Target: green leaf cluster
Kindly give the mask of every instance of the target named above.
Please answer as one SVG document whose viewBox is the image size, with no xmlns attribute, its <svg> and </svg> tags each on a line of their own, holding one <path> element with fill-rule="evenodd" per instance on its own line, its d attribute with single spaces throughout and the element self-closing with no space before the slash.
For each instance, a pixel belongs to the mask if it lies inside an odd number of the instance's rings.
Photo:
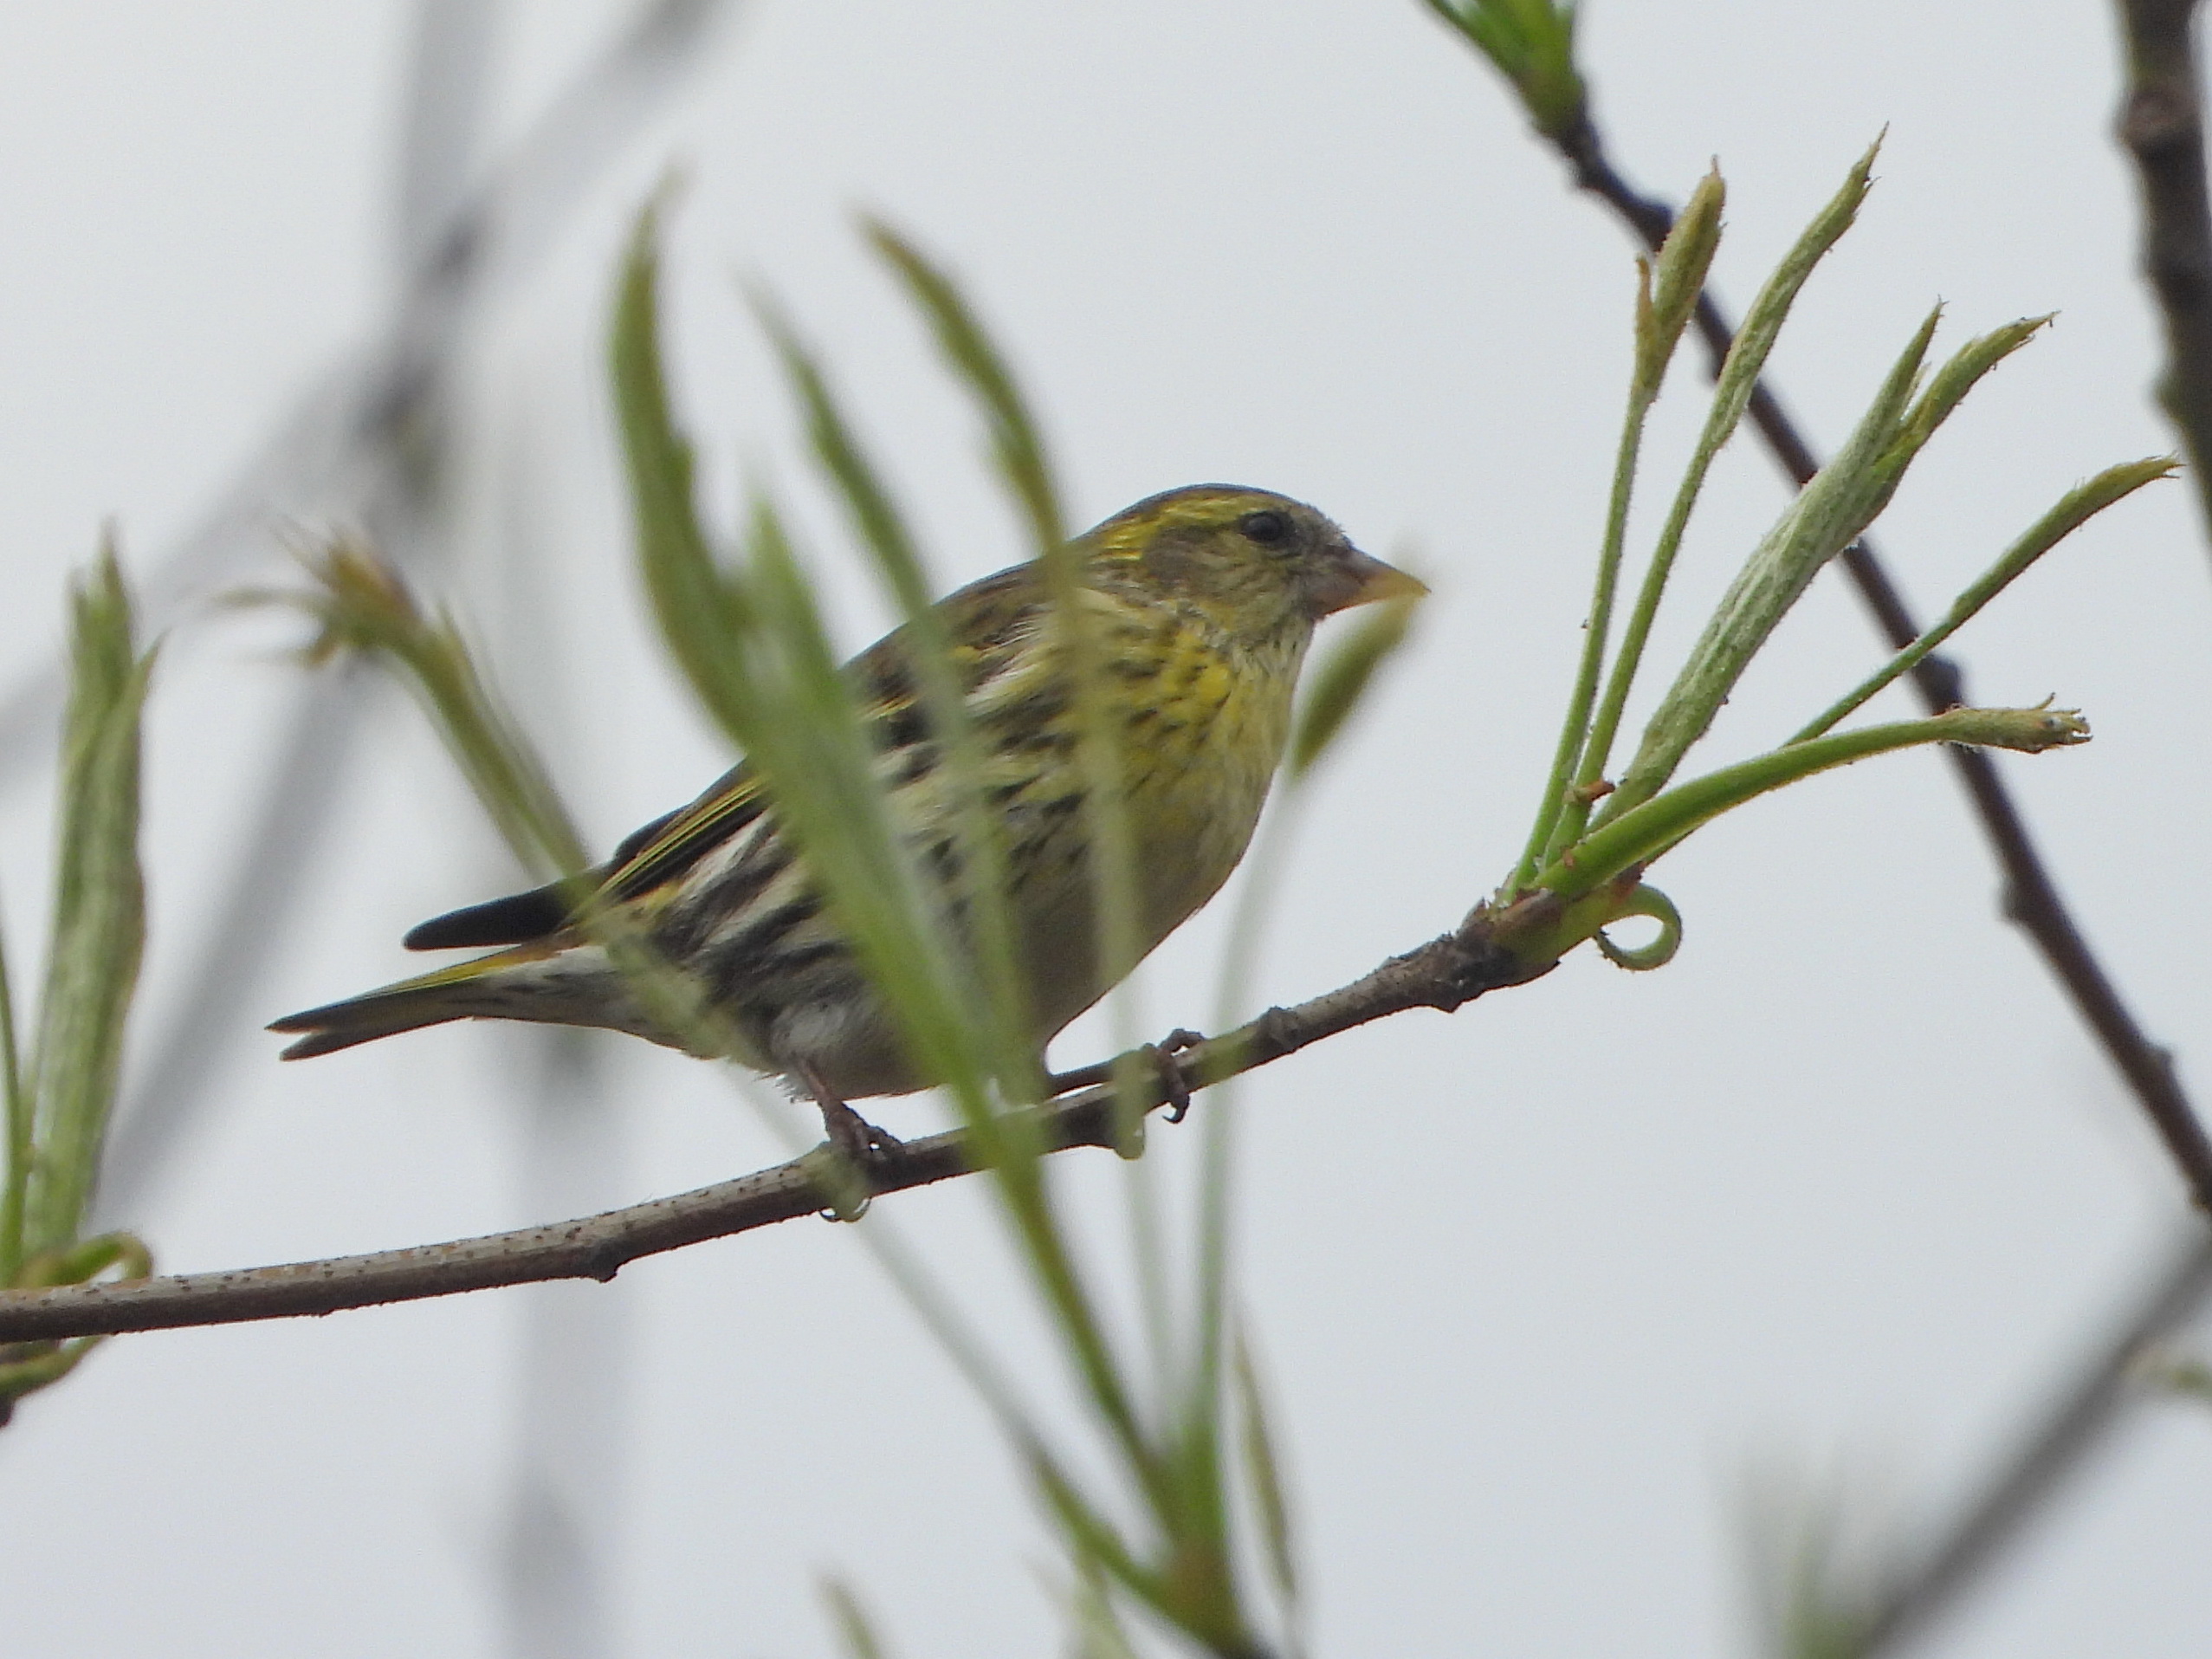
<svg viewBox="0 0 2212 1659">
<path fill-rule="evenodd" d="M 798 405 L 814 458 L 916 648 L 915 672 L 952 782 L 969 907 L 952 919 L 888 811 L 855 688 L 839 665 L 785 512 L 756 489 L 738 534 L 725 540 L 700 515 L 694 448 L 676 415 L 661 347 L 656 207 L 642 213 L 618 281 L 609 349 L 642 578 L 669 654 L 704 708 L 747 756 L 921 1062 L 947 1082 L 1117 1475 L 1107 1490 L 1087 1483 L 943 1290 L 876 1216 L 857 1230 L 997 1415 L 1067 1545 L 1069 1615 L 1085 1652 L 1127 1651 L 1124 1612 L 1140 1606 L 1220 1654 L 1257 1652 L 1255 1606 L 1272 1597 L 1275 1624 L 1295 1637 L 1297 1594 L 1288 1500 L 1248 1357 L 1230 1363 L 1225 1143 L 1210 1143 L 1192 1290 L 1180 1302 L 1167 1284 L 1165 1220 L 1148 1184 L 1137 1086 L 1122 1090 L 1142 1339 L 1125 1341 L 1056 1201 L 1033 1117 L 1006 1109 L 1037 1098 L 1045 1081 L 1025 1040 L 999 829 L 980 786 L 984 771 L 922 548 L 816 356 L 773 299 L 756 292 L 753 304 Z M 573 876 L 586 860 L 547 774 L 450 617 L 426 617 L 398 578 L 364 548 L 340 542 L 308 561 L 315 588 L 291 598 L 320 623 L 315 658 L 344 647 L 370 653 L 412 686 L 491 815 L 527 864 Z M 864 232 L 921 316 L 980 417 L 987 456 L 1066 619 L 1079 707 L 1093 695 L 1099 654 L 1083 633 L 1076 567 L 1045 445 L 1007 364 L 952 277 L 886 225 Z M 1099 704 L 1082 729 L 1105 978 L 1121 980 L 1136 958 L 1131 841 L 1120 812 L 1118 758 Z M 1379 613 L 1321 664 L 1296 723 L 1294 776 L 1310 773 L 1407 629 L 1404 610 Z M 640 995 L 699 1052 L 747 1057 L 649 944 L 587 908 L 581 919 L 614 943 Z M 836 1215 L 857 1221 L 867 1210 L 869 1171 L 823 1148 L 816 1173 Z M 825 1592 L 849 1649 L 861 1654 L 881 1645 L 852 1592 L 838 1584 Z M 1124 1055 L 1115 1079 L 1146 1085 L 1140 1058 Z"/>
<path fill-rule="evenodd" d="M 131 604 L 111 548 L 72 591 L 71 687 L 64 723 L 56 818 L 56 872 L 47 970 L 29 1054 L 20 1048 L 4 950 L 0 948 L 0 1089 L 6 1099 L 5 1188 L 0 1188 L 0 1286 L 21 1289 L 82 1282 L 113 1270 L 121 1278 L 146 1277 L 152 1263 L 144 1244 L 125 1233 L 84 1236 L 120 1072 L 125 1031 L 146 938 L 144 885 L 139 861 L 139 719 L 154 657 L 135 647 Z M 0 1348 L 0 1422 L 16 1399 L 64 1377 L 100 1338 Z"/>
<path fill-rule="evenodd" d="M 1720 368 L 1702 428 L 1666 513 L 1618 645 L 1610 634 L 1643 429 L 1718 245 L 1724 187 L 1716 172 L 1700 183 L 1638 290 L 1630 388 L 1581 660 L 1550 771 L 1522 858 L 1492 906 L 1515 950 L 1534 963 L 1594 936 L 1607 956 L 1627 968 L 1659 966 L 1680 936 L 1678 916 L 1640 881 L 1647 865 L 1713 818 L 1774 789 L 1868 755 L 1932 742 L 1965 742 L 2030 752 L 2086 741 L 2087 726 L 2070 711 L 1952 710 L 1931 717 L 1835 733 L 1839 723 L 1916 665 L 2057 542 L 2097 512 L 2174 470 L 2169 457 L 2112 466 L 2066 494 L 1961 595 L 1939 623 L 1774 749 L 1682 784 L 1673 782 L 1681 763 L 1814 576 L 1866 531 L 1932 436 L 1983 376 L 2041 330 L 2048 318 L 2021 319 L 1971 340 L 1934 368 L 1928 359 L 1941 308 L 1915 331 L 1842 448 L 1798 493 L 1748 556 L 1645 725 L 1637 748 L 1616 780 L 1608 775 L 1619 727 L 1642 666 L 1645 648 L 1712 461 L 1742 422 L 1767 359 L 1806 281 L 1853 222 L 1868 191 L 1877 146 L 1862 156 L 1762 286 Z M 1625 952 L 1603 938 L 1606 923 L 1637 913 L 1662 921 L 1658 945 Z M 1514 906 L 1538 892 L 1554 903 Z"/>
<path fill-rule="evenodd" d="M 1252 1390 L 1240 1395 L 1250 1488 L 1225 1435 L 1232 1394 L 1222 1370 L 1226 1289 L 1216 1239 L 1179 1330 L 1159 1267 L 1160 1222 L 1147 1197 L 1134 1200 L 1145 1339 L 1135 1351 L 1120 1339 L 1063 1215 L 1026 1119 L 999 1109 L 1035 1090 L 1035 1057 L 1025 1053 L 1003 885 L 981 883 L 977 937 L 964 941 L 936 914 L 885 810 L 852 702 L 773 504 L 756 495 L 747 536 L 732 554 L 717 551 L 695 509 L 691 450 L 670 408 L 658 336 L 654 224 L 649 212 L 626 259 L 613 332 L 613 362 L 642 563 L 666 638 L 696 692 L 759 770 L 917 1052 L 948 1081 L 1120 1480 L 1111 1494 L 1092 1491 L 945 1295 L 870 1222 L 863 1231 L 999 1417 L 1070 1552 L 1070 1614 L 1088 1651 L 1124 1651 L 1118 1607 L 1127 1597 L 1219 1653 L 1252 1652 L 1251 1592 L 1240 1584 L 1235 1532 L 1241 1489 L 1266 1517 L 1271 1559 L 1287 1560 L 1287 1521 Z M 754 301 L 803 414 L 815 457 L 921 651 L 922 691 L 946 739 L 971 867 L 1003 871 L 996 826 L 973 783 L 981 774 L 920 548 L 819 363 L 773 301 Z M 902 236 L 872 223 L 865 235 L 914 304 L 980 416 L 988 457 L 1029 536 L 1065 622 L 1079 706 L 1097 687 L 1097 650 L 1083 636 L 1076 569 L 1045 445 L 1006 361 L 952 278 Z M 1135 962 L 1132 845 L 1119 810 L 1118 762 L 1102 706 L 1084 718 L 1082 760 L 1089 772 L 1104 976 L 1119 981 Z M 873 1645 L 847 1594 L 836 1605 L 854 1652 Z M 1132 1154 L 1142 1145 L 1140 1115 L 1130 1111 L 1122 1144 Z M 1335 695 L 1336 723 L 1357 698 L 1355 686 Z M 1308 723 L 1308 762 L 1329 734 Z M 1368 672 L 1386 648 L 1369 645 Z"/>
</svg>

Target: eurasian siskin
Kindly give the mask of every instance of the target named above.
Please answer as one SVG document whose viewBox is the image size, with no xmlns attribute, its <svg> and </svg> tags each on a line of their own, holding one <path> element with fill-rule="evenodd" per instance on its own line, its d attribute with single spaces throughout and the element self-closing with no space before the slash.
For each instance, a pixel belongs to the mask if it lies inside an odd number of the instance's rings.
<svg viewBox="0 0 2212 1659">
<path fill-rule="evenodd" d="M 1206 484 L 1159 494 L 1118 514 L 1077 541 L 1083 609 L 1110 729 L 1119 740 L 1125 818 L 1135 845 L 1138 952 L 1148 952 L 1218 891 L 1245 853 L 1289 734 L 1293 687 L 1316 621 L 1347 606 L 1426 591 L 1415 579 L 1355 549 L 1331 521 L 1303 503 L 1263 490 Z M 909 1059 L 886 1002 L 870 986 L 754 774 L 741 762 L 692 803 L 638 830 L 592 875 L 596 900 L 631 916 L 660 954 L 701 981 L 754 1068 L 783 1074 L 818 1099 L 834 1133 L 851 1126 L 846 1099 L 911 1092 L 933 1083 Z M 1009 920 L 1036 1050 L 1105 993 L 1093 922 L 1094 886 L 1075 690 L 1042 569 L 1032 562 L 976 581 L 938 603 L 983 765 L 978 786 L 1003 830 Z M 408 948 L 509 947 L 449 969 L 276 1021 L 272 1029 L 301 1034 L 283 1058 L 305 1059 L 398 1032 L 466 1017 L 605 1027 L 685 1048 L 645 1012 L 605 950 L 578 928 L 556 885 L 457 911 L 421 924 L 405 936 Z M 860 655 L 847 669 L 858 690 L 892 824 L 940 888 L 958 880 L 954 801 L 918 684 L 910 630 L 899 629 Z"/>
</svg>

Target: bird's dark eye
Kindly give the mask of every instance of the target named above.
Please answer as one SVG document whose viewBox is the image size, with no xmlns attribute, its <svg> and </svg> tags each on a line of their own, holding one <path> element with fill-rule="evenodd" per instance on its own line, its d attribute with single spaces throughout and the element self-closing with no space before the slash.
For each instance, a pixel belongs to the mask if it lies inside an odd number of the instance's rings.
<svg viewBox="0 0 2212 1659">
<path fill-rule="evenodd" d="M 1246 539 L 1260 546 L 1271 548 L 1283 547 L 1291 540 L 1293 528 L 1290 517 L 1284 512 L 1274 509 L 1260 509 L 1247 514 L 1239 520 L 1237 528 Z"/>
</svg>

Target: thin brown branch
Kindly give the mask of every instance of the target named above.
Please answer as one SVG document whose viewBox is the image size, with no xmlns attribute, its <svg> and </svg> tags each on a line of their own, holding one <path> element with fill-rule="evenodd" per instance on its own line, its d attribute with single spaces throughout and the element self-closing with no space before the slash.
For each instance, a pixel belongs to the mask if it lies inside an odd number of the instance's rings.
<svg viewBox="0 0 2212 1659">
<path fill-rule="evenodd" d="M 445 1243 L 301 1263 L 0 1293 L 0 1345 L 307 1315 L 518 1284 L 578 1277 L 609 1280 L 628 1261 L 825 1210 L 831 1202 L 826 1148 L 744 1177 L 590 1217 Z M 1273 1008 L 1240 1029 L 1179 1053 L 1179 1071 L 1193 1087 L 1211 1085 L 1373 1020 L 1418 1007 L 1452 1011 L 1481 995 L 1540 975 L 1493 942 L 1488 918 L 1478 914 L 1456 931 L 1390 960 L 1350 984 L 1290 1008 Z M 876 1160 L 866 1173 L 874 1194 L 898 1192 L 974 1172 L 967 1133 L 956 1131 L 905 1144 Z M 1033 1109 L 1038 1143 L 1048 1150 L 1114 1144 L 1113 1090 L 1097 1086 Z M 1147 1111 L 1166 1103 L 1167 1089 L 1156 1083 L 1145 1101 Z"/>
<path fill-rule="evenodd" d="M 1965 789 L 2005 880 L 2003 911 L 2029 936 L 2163 1140 L 2198 1209 L 2212 1217 L 2212 1144 L 2175 1073 L 2170 1053 L 2143 1031 L 2077 926 L 1990 755 L 1981 750 L 1948 744 L 1945 753 Z M 1655 253 L 1672 227 L 1674 214 L 1667 204 L 1634 191 L 1613 165 L 1588 113 L 1557 141 L 1581 187 L 1604 200 Z M 1847 573 L 1892 649 L 1902 650 L 1921 632 L 1870 542 L 1862 540 L 1841 555 Z M 1755 390 L 1749 412 L 1758 431 L 1787 474 L 1801 488 L 1818 471 L 1818 458 L 1763 381 Z M 1924 659 L 1911 676 L 1925 705 L 1934 713 L 1964 703 L 1963 677 L 1956 662 L 1939 655 Z M 1733 340 L 1733 329 L 1709 292 L 1699 298 L 1696 321 L 1716 375 Z M 2212 286 L 2201 282 L 2208 373 L 2203 384 L 2212 389 Z M 2134 3 L 2131 11 L 2187 10 L 2184 5 Z M 2202 198 L 2201 136 L 2196 146 L 2200 214 Z"/>
<path fill-rule="evenodd" d="M 2128 80 L 2116 126 L 2118 136 L 2135 163 L 2143 210 L 2142 268 L 2157 298 L 2164 326 L 2168 356 L 2158 386 L 2158 400 L 2180 432 L 2208 522 L 2212 522 L 2212 204 L 2208 203 L 2205 146 L 2194 31 L 2196 0 L 2119 0 Z"/>
</svg>

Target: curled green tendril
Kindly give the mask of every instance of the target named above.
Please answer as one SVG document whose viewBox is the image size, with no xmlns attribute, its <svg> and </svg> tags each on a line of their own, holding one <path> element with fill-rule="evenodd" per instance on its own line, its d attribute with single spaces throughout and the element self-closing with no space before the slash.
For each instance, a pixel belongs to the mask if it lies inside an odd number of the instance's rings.
<svg viewBox="0 0 2212 1659">
<path fill-rule="evenodd" d="M 1598 949 L 1610 962 L 1629 971 L 1646 971 L 1663 967 L 1672 959 L 1681 943 L 1682 921 L 1674 903 L 1658 889 L 1640 883 L 1621 904 L 1618 915 L 1620 920 L 1636 916 L 1653 919 L 1661 925 L 1659 936 L 1643 947 L 1629 948 L 1618 945 L 1601 929 L 1594 936 Z"/>
</svg>

